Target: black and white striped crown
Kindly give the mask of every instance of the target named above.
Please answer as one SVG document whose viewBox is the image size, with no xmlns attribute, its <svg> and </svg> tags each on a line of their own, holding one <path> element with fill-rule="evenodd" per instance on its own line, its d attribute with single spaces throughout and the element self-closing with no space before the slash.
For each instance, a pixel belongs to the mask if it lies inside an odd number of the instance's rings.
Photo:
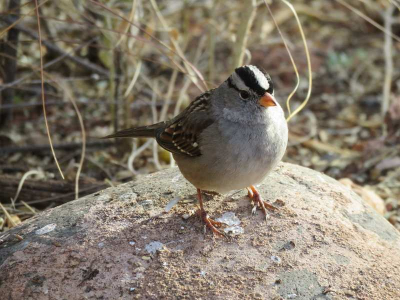
<svg viewBox="0 0 400 300">
<path fill-rule="evenodd" d="M 268 92 L 273 95 L 273 85 L 270 77 L 264 70 L 260 70 L 258 67 L 251 65 L 247 65 L 235 69 L 235 72 L 231 75 L 229 79 L 229 83 L 236 89 L 241 90 L 251 90 L 255 92 L 261 96 Z"/>
</svg>

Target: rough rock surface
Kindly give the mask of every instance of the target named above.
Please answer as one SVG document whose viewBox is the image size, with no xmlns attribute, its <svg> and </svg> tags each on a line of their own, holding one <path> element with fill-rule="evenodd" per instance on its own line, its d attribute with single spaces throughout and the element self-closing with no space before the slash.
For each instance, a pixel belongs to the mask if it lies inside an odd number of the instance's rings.
<svg viewBox="0 0 400 300">
<path fill-rule="evenodd" d="M 204 235 L 202 223 L 196 215 L 188 216 L 195 207 L 195 189 L 184 180 L 176 168 L 146 176 L 138 180 L 88 196 L 42 213 L 4 234 L 0 239 L 0 299 L 297 299 L 400 299 L 400 235 L 387 221 L 362 202 L 356 194 L 336 181 L 320 173 L 295 165 L 281 164 L 259 188 L 264 199 L 279 207 L 279 211 L 271 213 L 266 223 L 260 211 L 253 215 L 245 190 L 227 195 L 206 195 L 206 207 L 211 217 L 218 218 L 225 212 L 233 212 L 239 219 L 244 232 L 230 239 L 213 238 L 209 231 Z M 178 197 L 182 200 L 167 213 L 164 212 L 165 205 Z"/>
</svg>

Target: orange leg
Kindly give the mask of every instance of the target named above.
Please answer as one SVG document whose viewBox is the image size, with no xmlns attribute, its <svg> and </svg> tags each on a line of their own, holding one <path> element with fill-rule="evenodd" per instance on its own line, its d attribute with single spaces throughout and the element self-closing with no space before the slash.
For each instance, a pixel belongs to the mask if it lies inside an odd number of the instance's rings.
<svg viewBox="0 0 400 300">
<path fill-rule="evenodd" d="M 277 210 L 277 208 L 263 200 L 261 196 L 257 190 L 254 186 L 249 186 L 251 187 L 247 188 L 248 192 L 248 195 L 250 199 L 254 204 L 252 211 L 253 215 L 255 213 L 257 206 L 262 210 L 266 218 L 267 218 L 267 209 L 273 211 Z"/>
<path fill-rule="evenodd" d="M 198 212 L 206 226 L 211 229 L 214 234 L 222 236 L 226 236 L 221 231 L 216 228 L 222 226 L 222 223 L 215 221 L 209 217 L 207 213 L 204 209 L 203 204 L 201 190 L 199 189 L 197 189 L 197 193 L 200 206 L 200 210 Z"/>
</svg>

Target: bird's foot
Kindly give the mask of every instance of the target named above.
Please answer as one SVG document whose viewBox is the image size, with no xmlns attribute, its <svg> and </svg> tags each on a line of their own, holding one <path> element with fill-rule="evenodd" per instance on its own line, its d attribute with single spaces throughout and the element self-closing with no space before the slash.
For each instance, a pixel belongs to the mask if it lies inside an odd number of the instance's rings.
<svg viewBox="0 0 400 300">
<path fill-rule="evenodd" d="M 209 217 L 206 211 L 199 209 L 197 212 L 201 217 L 205 225 L 205 232 L 207 227 L 216 235 L 225 237 L 225 234 L 221 232 L 218 228 L 222 227 L 222 223 L 214 220 Z"/>
<path fill-rule="evenodd" d="M 257 190 L 254 186 L 249 186 L 251 187 L 247 188 L 248 192 L 248 196 L 254 205 L 252 209 L 252 214 L 256 214 L 255 213 L 258 206 L 261 209 L 265 216 L 265 219 L 267 219 L 267 210 L 274 211 L 275 211 L 279 209 L 274 206 L 263 200 L 261 196 Z"/>
</svg>

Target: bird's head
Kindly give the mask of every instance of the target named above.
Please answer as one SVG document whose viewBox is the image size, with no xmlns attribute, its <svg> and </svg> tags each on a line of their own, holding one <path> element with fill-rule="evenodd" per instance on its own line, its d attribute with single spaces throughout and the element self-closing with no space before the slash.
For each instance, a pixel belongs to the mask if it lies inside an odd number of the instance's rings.
<svg viewBox="0 0 400 300">
<path fill-rule="evenodd" d="M 223 116 L 234 121 L 246 122 L 251 123 L 263 123 L 267 122 L 268 117 L 277 114 L 283 115 L 282 109 L 274 97 L 274 87 L 270 76 L 262 69 L 252 65 L 246 65 L 236 69 L 222 85 L 218 89 L 216 99 L 221 99 L 217 105 L 222 108 Z"/>
</svg>

